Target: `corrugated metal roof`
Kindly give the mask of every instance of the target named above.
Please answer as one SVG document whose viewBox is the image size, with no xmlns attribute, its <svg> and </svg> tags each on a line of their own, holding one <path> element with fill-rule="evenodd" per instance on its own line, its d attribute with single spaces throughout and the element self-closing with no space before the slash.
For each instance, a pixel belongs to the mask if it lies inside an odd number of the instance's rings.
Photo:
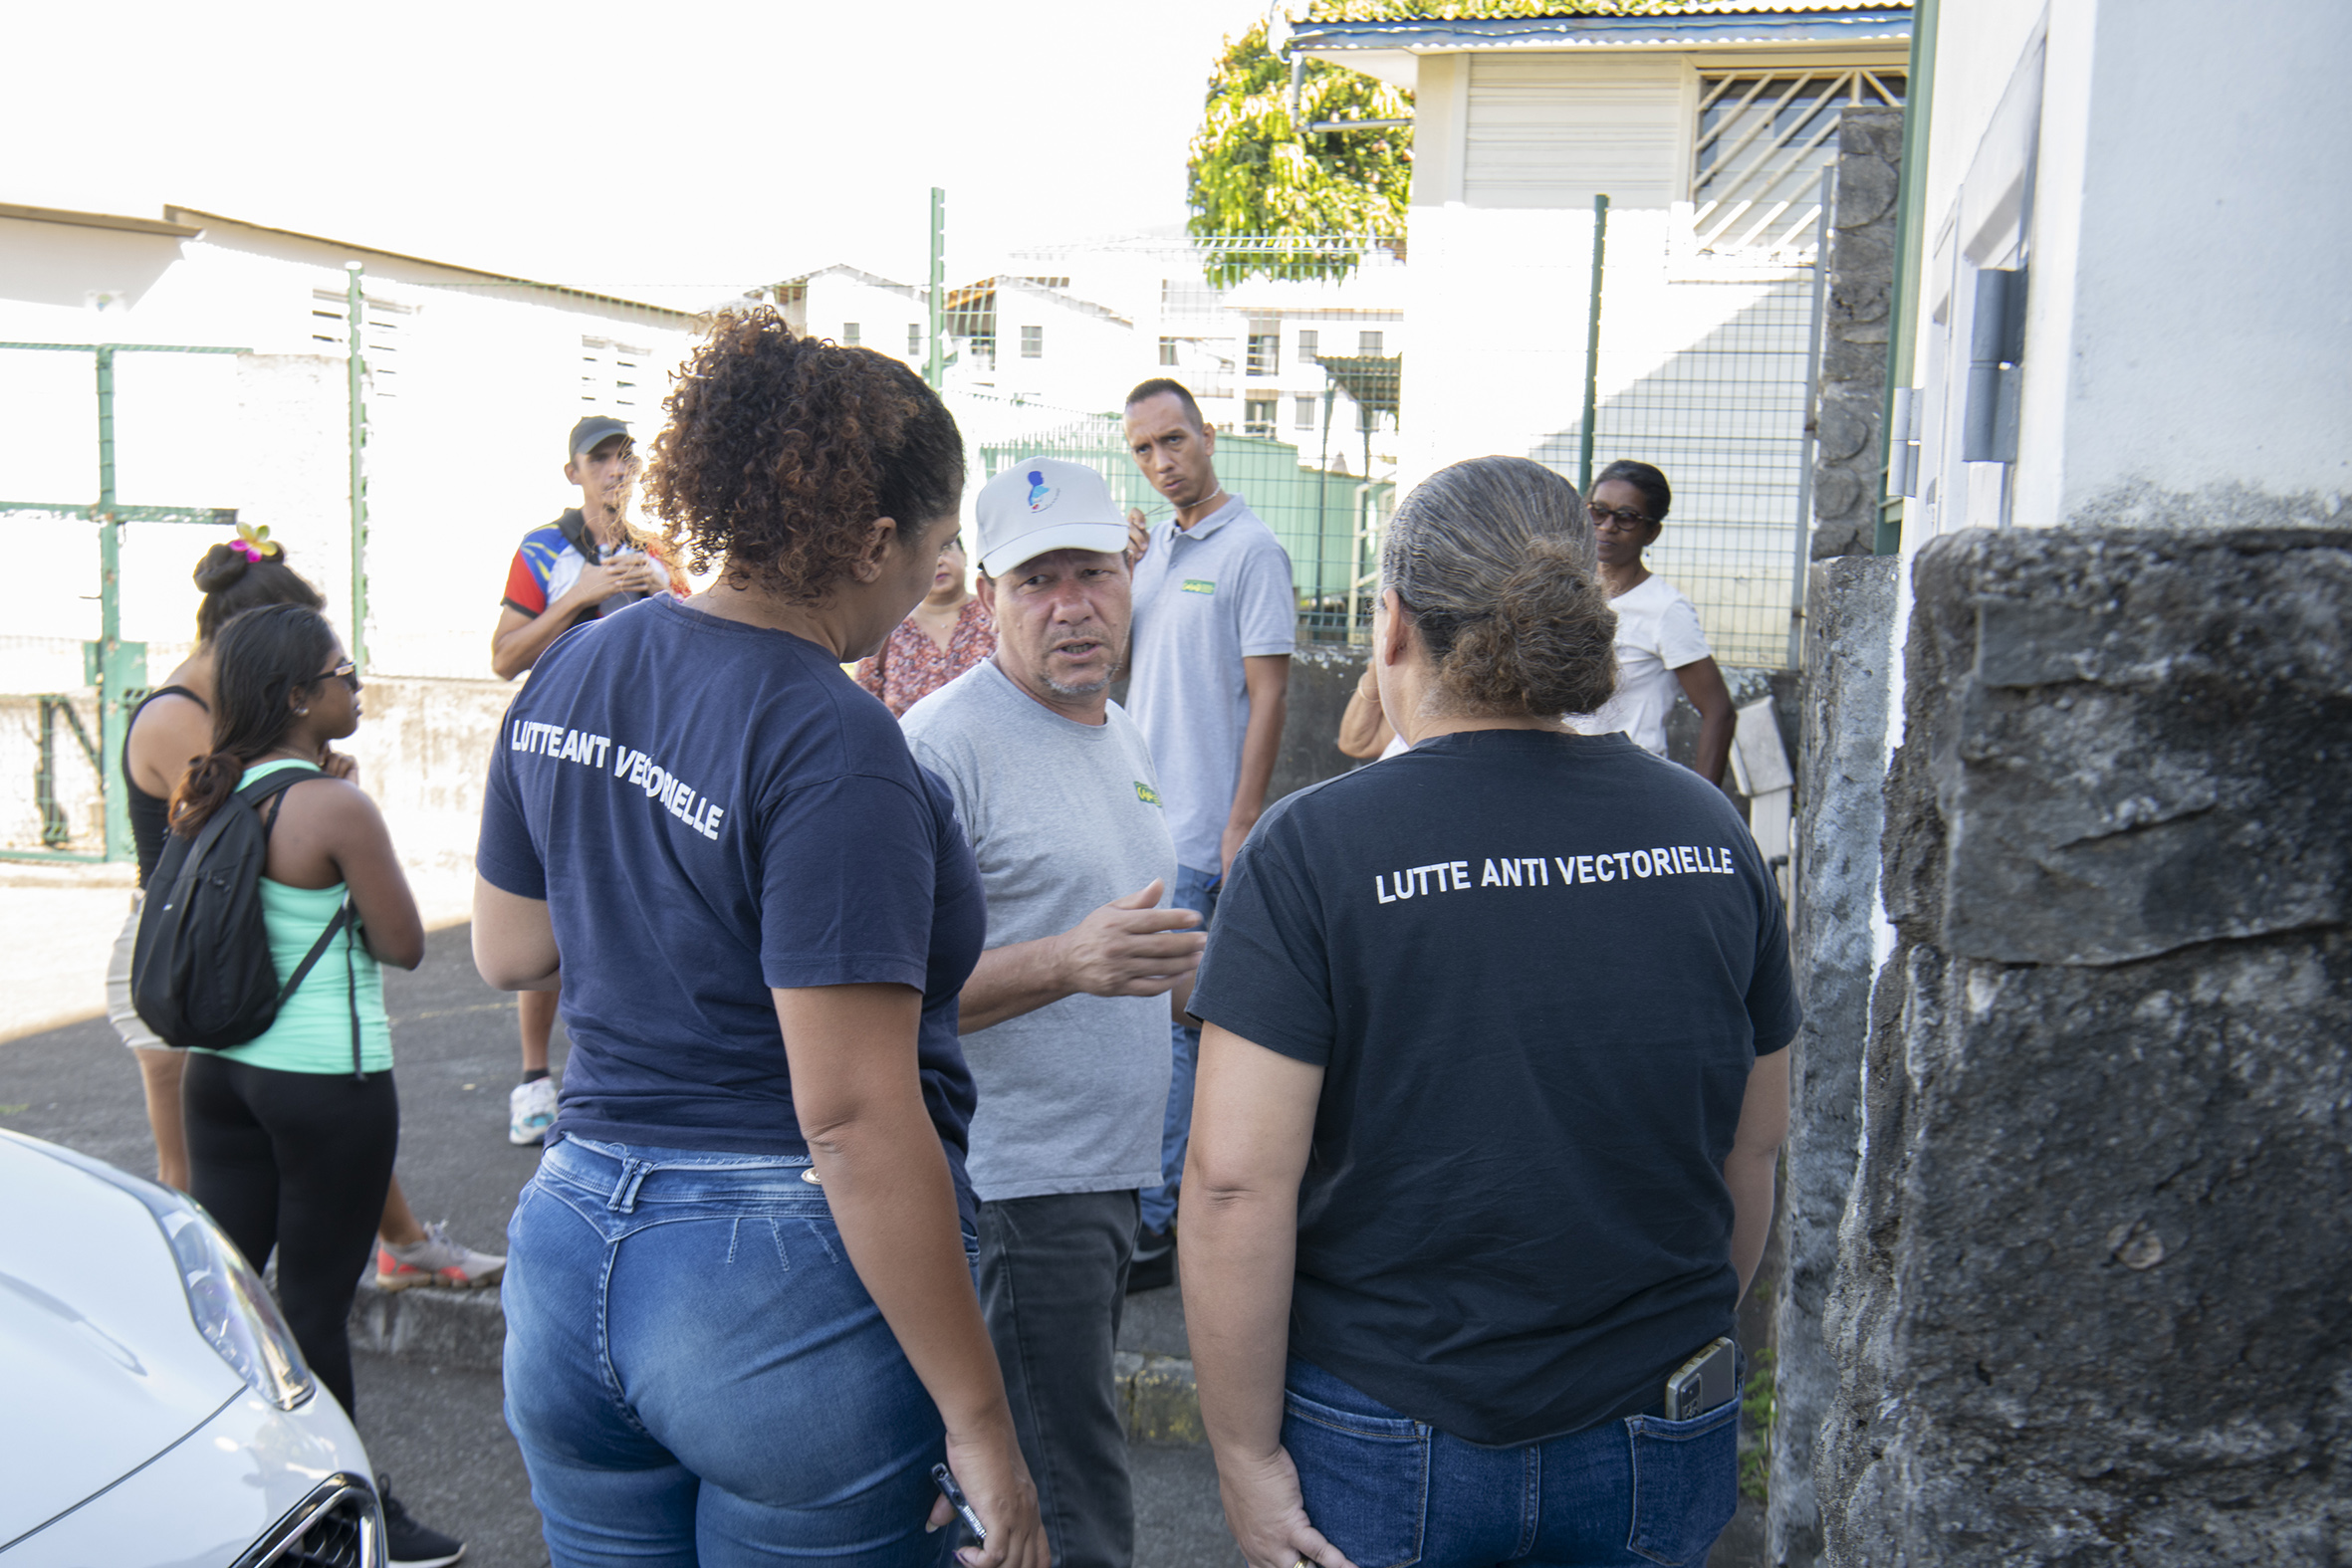
<svg viewBox="0 0 2352 1568">
<path fill-rule="evenodd" d="M 1596 15 L 1299 24 L 1292 35 L 1291 48 L 1312 52 L 1379 49 L 1436 52 L 1536 48 L 1651 47 L 1720 47 L 1738 45 L 1846 45 L 1908 42 L 1913 24 L 1909 3 L 1865 6 L 1793 3 L 1765 4 L 1756 0 L 1703 0 L 1677 12 L 1639 15 Z"/>
</svg>

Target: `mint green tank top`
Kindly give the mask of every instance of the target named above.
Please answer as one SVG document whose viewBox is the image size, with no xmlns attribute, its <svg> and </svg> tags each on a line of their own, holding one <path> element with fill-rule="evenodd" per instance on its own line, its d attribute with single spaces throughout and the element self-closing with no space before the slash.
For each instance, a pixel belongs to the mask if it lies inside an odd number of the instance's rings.
<svg viewBox="0 0 2352 1568">
<path fill-rule="evenodd" d="M 213 1053 L 254 1066 L 304 1073 L 350 1073 L 353 1069 L 351 999 L 355 989 L 360 1031 L 360 1066 L 367 1071 L 385 1070 L 393 1065 L 388 1020 L 383 1004 L 380 966 L 348 925 L 328 946 L 301 985 L 287 998 L 271 1027 L 253 1040 Z M 259 884 L 273 964 L 281 979 L 293 972 L 340 908 L 349 888 L 343 883 L 320 889 L 296 888 L 264 877 Z M 287 768 L 319 772 L 302 762 L 282 761 L 247 769 L 240 784 L 249 784 Z"/>
</svg>

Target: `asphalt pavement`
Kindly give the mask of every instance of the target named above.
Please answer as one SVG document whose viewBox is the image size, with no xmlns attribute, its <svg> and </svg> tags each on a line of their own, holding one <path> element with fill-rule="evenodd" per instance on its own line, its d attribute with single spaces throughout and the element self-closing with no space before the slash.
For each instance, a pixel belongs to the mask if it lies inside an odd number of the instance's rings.
<svg viewBox="0 0 2352 1568">
<path fill-rule="evenodd" d="M 398 1177 L 420 1219 L 448 1219 L 454 1237 L 481 1250 L 502 1251 L 506 1219 L 539 1154 L 506 1142 L 506 1098 L 519 1064 L 514 1001 L 482 984 L 471 963 L 466 926 L 431 933 L 419 971 L 385 977 L 402 1112 Z M 416 1517 L 468 1540 L 467 1563 L 482 1568 L 539 1568 L 548 1562 L 521 1458 L 500 1415 L 503 1393 L 499 1374 L 362 1351 L 355 1358 L 359 1430 L 372 1458 Z M 153 1175 L 154 1159 L 135 1065 L 102 1016 L 0 1042 L 0 1126 L 76 1148 L 141 1175 Z M 1224 1528 L 1206 1449 L 1139 1446 L 1130 1448 L 1138 1520 L 1137 1568 L 1233 1568 L 1242 1561 Z M 1168 1289 L 1132 1298 L 1121 1347 L 1161 1355 L 1186 1355 L 1178 1292 Z"/>
</svg>

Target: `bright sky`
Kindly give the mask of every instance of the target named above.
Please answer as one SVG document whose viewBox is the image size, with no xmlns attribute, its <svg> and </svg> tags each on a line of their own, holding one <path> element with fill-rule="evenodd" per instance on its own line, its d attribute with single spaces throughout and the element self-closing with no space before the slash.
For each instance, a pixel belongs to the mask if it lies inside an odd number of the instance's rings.
<svg viewBox="0 0 2352 1568">
<path fill-rule="evenodd" d="M 926 267 L 928 187 L 947 188 L 950 278 L 992 270 L 1010 248 L 1181 223 L 1186 148 L 1221 40 L 1267 12 L 1267 0 L 1006 0 L 994 6 L 910 0 L 528 4 L 507 0 L 345 6 L 230 0 L 214 7 L 129 0 L 116 7 L 24 6 L 11 17 L 9 89 L 0 99 L 0 201 L 156 217 L 165 202 L 430 258 L 616 293 L 734 288 L 842 260 L 912 282 Z"/>
</svg>

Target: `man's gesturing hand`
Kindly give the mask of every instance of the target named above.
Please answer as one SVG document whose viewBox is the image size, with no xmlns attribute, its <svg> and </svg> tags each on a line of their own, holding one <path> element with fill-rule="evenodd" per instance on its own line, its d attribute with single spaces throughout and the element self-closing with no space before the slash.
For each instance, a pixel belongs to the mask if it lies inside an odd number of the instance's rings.
<svg viewBox="0 0 2352 1568">
<path fill-rule="evenodd" d="M 1070 991 L 1106 997 L 1145 997 L 1162 995 L 1197 969 L 1205 943 L 1198 913 L 1188 910 L 1156 907 L 1165 885 L 1157 878 L 1142 889 L 1096 909 L 1058 939 L 1061 946 L 1061 978 Z"/>
</svg>

